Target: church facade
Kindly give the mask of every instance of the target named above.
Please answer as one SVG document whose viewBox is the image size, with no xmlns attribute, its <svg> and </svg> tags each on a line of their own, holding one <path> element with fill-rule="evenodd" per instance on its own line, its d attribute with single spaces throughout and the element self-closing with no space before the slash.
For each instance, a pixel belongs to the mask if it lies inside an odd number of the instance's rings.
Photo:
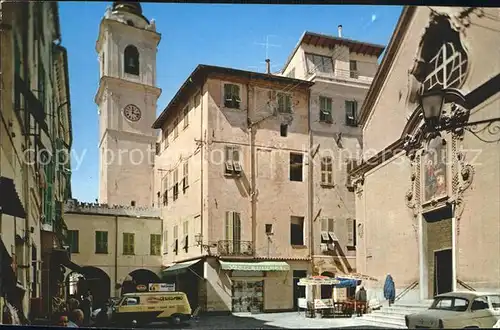
<svg viewBox="0 0 500 330">
<path fill-rule="evenodd" d="M 500 28 L 497 8 L 431 7 L 405 7 L 389 46 L 362 108 L 363 148 L 365 156 L 362 164 L 349 172 L 356 187 L 356 217 L 358 225 L 357 270 L 382 279 L 389 272 L 395 280 L 397 299 L 414 301 L 432 298 L 435 294 L 456 290 L 495 291 L 500 287 L 500 245 L 498 238 L 500 227 L 500 161 L 499 82 L 500 77 L 498 32 Z M 422 111 L 424 96 L 429 94 L 444 95 L 441 118 L 436 122 L 425 121 Z M 370 283 L 368 290 L 369 297 L 383 300 L 382 283 Z"/>
</svg>

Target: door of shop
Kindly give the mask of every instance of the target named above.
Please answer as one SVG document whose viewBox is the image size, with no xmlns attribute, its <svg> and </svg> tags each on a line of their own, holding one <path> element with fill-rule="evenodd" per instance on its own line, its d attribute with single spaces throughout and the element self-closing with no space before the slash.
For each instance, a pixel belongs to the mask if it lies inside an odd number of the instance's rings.
<svg viewBox="0 0 500 330">
<path fill-rule="evenodd" d="M 263 295 L 264 281 L 233 280 L 232 291 L 232 312 L 263 312 Z"/>
</svg>

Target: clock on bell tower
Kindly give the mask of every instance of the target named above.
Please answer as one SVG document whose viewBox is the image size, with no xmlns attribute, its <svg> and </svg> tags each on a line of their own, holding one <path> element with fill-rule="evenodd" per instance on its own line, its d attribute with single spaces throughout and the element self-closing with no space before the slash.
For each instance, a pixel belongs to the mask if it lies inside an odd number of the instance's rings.
<svg viewBox="0 0 500 330">
<path fill-rule="evenodd" d="M 160 34 L 156 32 L 154 21 L 150 21 L 143 16 L 140 2 L 122 2 L 116 1 L 107 10 L 100 24 L 99 35 L 96 45 L 99 61 L 99 86 L 95 99 L 99 115 L 99 165 L 99 202 L 111 205 L 124 205 L 151 206 L 153 202 L 153 167 L 156 136 L 151 126 L 155 119 L 157 102 L 162 90 L 156 87 L 156 59 L 157 47 L 160 41 Z"/>
</svg>

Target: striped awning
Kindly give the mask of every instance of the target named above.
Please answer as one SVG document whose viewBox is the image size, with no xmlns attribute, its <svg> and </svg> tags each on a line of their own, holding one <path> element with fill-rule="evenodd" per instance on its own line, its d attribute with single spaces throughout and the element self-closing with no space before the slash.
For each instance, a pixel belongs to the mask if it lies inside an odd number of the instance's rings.
<svg viewBox="0 0 500 330">
<path fill-rule="evenodd" d="M 202 260 L 200 259 L 196 259 L 194 260 L 177 263 L 162 271 L 161 275 L 165 277 L 168 276 L 173 276 L 185 273 L 190 267 L 195 265 L 196 264 Z"/>
<path fill-rule="evenodd" d="M 221 268 L 224 270 L 252 271 L 290 271 L 290 266 L 285 262 L 275 261 L 253 262 L 235 262 L 221 261 L 220 259 Z"/>
</svg>

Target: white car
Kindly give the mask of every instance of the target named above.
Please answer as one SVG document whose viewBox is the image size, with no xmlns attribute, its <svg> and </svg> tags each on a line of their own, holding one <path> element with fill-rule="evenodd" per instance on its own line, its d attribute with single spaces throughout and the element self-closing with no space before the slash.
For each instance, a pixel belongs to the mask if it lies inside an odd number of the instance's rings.
<svg viewBox="0 0 500 330">
<path fill-rule="evenodd" d="M 434 298 L 434 302 L 428 310 L 418 313 L 407 315 L 405 317 L 406 326 L 410 329 L 426 328 L 427 329 L 450 328 L 491 328 L 499 322 L 500 318 L 500 293 L 492 293 L 468 291 L 466 292 L 452 292 L 438 295 Z"/>
</svg>

